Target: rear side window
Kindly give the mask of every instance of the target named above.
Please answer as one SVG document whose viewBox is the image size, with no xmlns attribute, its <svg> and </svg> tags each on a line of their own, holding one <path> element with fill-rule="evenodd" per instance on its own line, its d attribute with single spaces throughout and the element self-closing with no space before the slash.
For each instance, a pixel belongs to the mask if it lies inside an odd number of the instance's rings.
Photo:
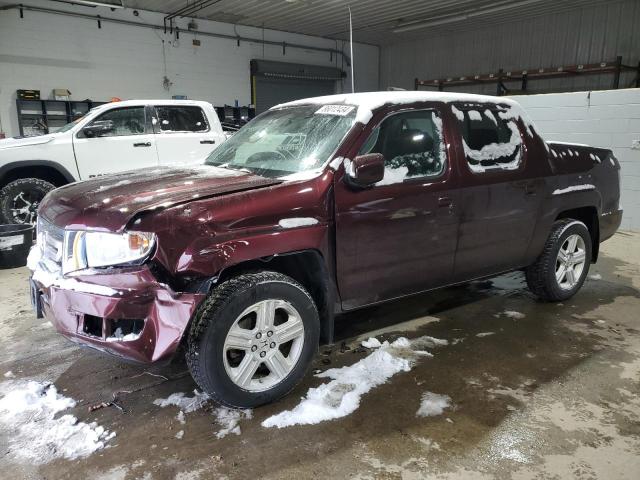
<svg viewBox="0 0 640 480">
<path fill-rule="evenodd" d="M 379 185 L 398 183 L 410 178 L 439 176 L 445 168 L 446 158 L 442 129 L 442 122 L 435 111 L 429 110 L 420 110 L 394 114 L 383 120 L 381 124 L 374 129 L 360 150 L 360 154 L 375 153 L 381 153 L 385 159 L 385 175 Z"/>
<path fill-rule="evenodd" d="M 194 106 L 157 106 L 156 109 L 158 116 L 158 127 L 161 132 L 203 132 L 209 129 L 204 113 L 200 107 Z"/>
<path fill-rule="evenodd" d="M 459 120 L 463 141 L 465 156 L 470 169 L 476 173 L 499 170 L 513 170 L 519 167 L 522 156 L 522 142 L 518 126 L 508 113 L 497 110 L 482 108 L 475 108 L 463 109 L 452 106 L 452 111 Z"/>
</svg>

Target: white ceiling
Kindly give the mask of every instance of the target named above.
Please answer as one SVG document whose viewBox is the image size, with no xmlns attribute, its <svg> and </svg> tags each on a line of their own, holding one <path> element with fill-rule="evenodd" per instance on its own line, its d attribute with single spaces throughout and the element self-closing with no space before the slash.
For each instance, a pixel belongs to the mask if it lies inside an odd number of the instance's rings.
<svg viewBox="0 0 640 480">
<path fill-rule="evenodd" d="M 340 39 L 348 39 L 349 19 L 347 5 L 351 6 L 353 17 L 354 40 L 377 45 L 393 43 L 407 39 L 442 34 L 520 20 L 551 12 L 563 12 L 574 10 L 579 16 L 581 7 L 597 4 L 612 3 L 616 0 L 350 0 L 207 0 L 207 6 L 188 16 L 226 22 Z M 204 0 L 120 0 L 126 8 L 170 13 L 188 5 L 193 5 Z M 423 26 L 405 32 L 402 27 L 415 22 Z"/>
</svg>

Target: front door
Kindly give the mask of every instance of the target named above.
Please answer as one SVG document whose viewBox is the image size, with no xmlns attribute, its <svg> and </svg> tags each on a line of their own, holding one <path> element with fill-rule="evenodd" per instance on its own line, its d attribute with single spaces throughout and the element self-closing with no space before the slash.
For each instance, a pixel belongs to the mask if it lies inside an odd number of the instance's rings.
<svg viewBox="0 0 640 480">
<path fill-rule="evenodd" d="M 380 153 L 385 157 L 385 175 L 383 180 L 371 188 L 358 190 L 347 185 L 343 178 L 337 178 L 335 186 L 336 210 L 336 250 L 338 287 L 345 310 L 429 289 L 449 282 L 452 274 L 458 225 L 454 173 L 451 167 L 448 142 L 443 131 L 440 112 L 435 107 L 421 110 L 396 110 L 380 120 L 360 149 L 359 154 Z"/>
<path fill-rule="evenodd" d="M 535 163 L 528 158 L 526 128 L 506 107 L 494 106 L 488 109 L 485 105 L 459 105 L 452 107 L 459 126 L 456 142 L 461 153 L 459 202 L 460 214 L 460 231 L 454 271 L 454 281 L 463 281 L 499 273 L 521 267 L 531 240 L 539 212 L 544 179 L 538 175 Z"/>
<path fill-rule="evenodd" d="M 76 160 L 81 179 L 85 179 L 100 175 L 147 167 L 158 166 L 158 159 L 154 135 L 144 106 L 135 106 L 110 109 L 92 120 L 90 124 L 110 125 L 110 130 L 98 131 L 94 134 L 88 135 L 82 130 L 76 134 L 73 143 Z"/>
<path fill-rule="evenodd" d="M 206 158 L 218 145 L 224 141 L 224 135 L 211 128 L 201 107 L 196 105 L 156 105 L 155 110 L 154 124 L 160 165 L 202 164 Z"/>
</svg>

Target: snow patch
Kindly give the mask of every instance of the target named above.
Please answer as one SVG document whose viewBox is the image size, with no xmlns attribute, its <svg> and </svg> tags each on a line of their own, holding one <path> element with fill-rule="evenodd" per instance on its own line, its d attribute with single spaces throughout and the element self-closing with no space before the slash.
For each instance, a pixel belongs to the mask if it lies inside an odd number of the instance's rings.
<svg viewBox="0 0 640 480">
<path fill-rule="evenodd" d="M 509 310 L 505 310 L 502 314 L 510 318 L 517 319 L 522 319 L 526 317 L 526 315 L 520 312 L 516 311 Z"/>
<path fill-rule="evenodd" d="M 468 116 L 470 120 L 475 121 L 482 121 L 482 116 L 479 111 L 473 110 L 469 110 L 468 112 Z"/>
<path fill-rule="evenodd" d="M 479 338 L 490 336 L 495 334 L 495 332 L 483 332 L 476 334 L 476 337 L 481 337 Z"/>
<path fill-rule="evenodd" d="M 352 413 L 359 407 L 362 396 L 377 387 L 385 383 L 397 373 L 409 371 L 421 356 L 432 355 L 422 350 L 426 345 L 444 344 L 445 341 L 431 337 L 422 337 L 412 340 L 401 337 L 391 343 L 384 341 L 381 346 L 366 357 L 352 365 L 328 370 L 315 376 L 319 378 L 331 378 L 330 382 L 323 384 L 316 388 L 310 388 L 306 395 L 298 405 L 291 410 L 287 410 L 268 418 L 262 422 L 262 427 L 275 427 L 282 428 L 294 425 L 315 424 L 325 421 L 344 417 Z"/>
<path fill-rule="evenodd" d="M 602 278 L 602 276 L 600 274 L 596 273 L 597 274 L 592 274 L 587 277 L 591 280 L 601 280 Z"/>
<path fill-rule="evenodd" d="M 282 228 L 287 228 L 285 229 L 307 226 L 315 225 L 319 223 L 317 219 L 309 217 L 295 217 L 293 218 L 281 219 L 277 224 Z"/>
<path fill-rule="evenodd" d="M 176 439 L 181 440 L 183 438 L 184 434 L 184 430 L 181 430 L 177 432 L 175 436 Z"/>
<path fill-rule="evenodd" d="M 79 421 L 73 415 L 67 414 L 57 417 L 57 414 L 75 406 L 76 402 L 72 399 L 59 394 L 55 386 L 48 383 L 31 381 L 27 382 L 6 382 L 0 385 L 0 391 L 6 392 L 0 400 L 0 423 L 8 433 L 9 441 L 8 452 L 17 458 L 37 464 L 43 464 L 58 458 L 74 459 L 87 456 L 105 447 L 106 443 L 115 436 L 115 432 L 109 432 L 94 422 L 89 424 Z"/>
<path fill-rule="evenodd" d="M 190 413 L 200 409 L 208 402 L 209 398 L 207 394 L 194 390 L 194 397 L 186 397 L 184 392 L 177 392 L 164 399 L 159 398 L 153 401 L 153 404 L 162 407 L 175 406 L 181 409 L 175 418 L 183 425 L 186 424 L 185 413 Z M 241 430 L 239 424 L 240 420 L 252 418 L 252 410 L 248 409 L 242 410 L 229 409 L 224 407 L 220 407 L 212 410 L 216 423 L 221 427 L 216 433 L 216 438 L 222 438 L 231 433 L 241 435 Z"/>
<path fill-rule="evenodd" d="M 517 117 L 522 119 L 526 126 L 533 124 L 522 108 L 516 101 L 502 97 L 500 99 L 490 96 L 449 92 L 403 91 L 387 91 L 385 92 L 368 92 L 332 95 L 301 99 L 277 105 L 273 109 L 284 108 L 299 105 L 332 105 L 341 104 L 358 106 L 358 110 L 354 121 L 366 124 L 370 121 L 373 115 L 373 111 L 385 105 L 400 105 L 418 102 L 439 102 L 450 103 L 454 102 L 467 103 L 484 103 L 492 105 L 500 104 L 508 106 L 511 111 L 510 114 L 513 118 Z M 455 106 L 452 106 L 453 113 L 457 115 Z"/>
<path fill-rule="evenodd" d="M 442 395 L 430 392 L 426 392 L 422 394 L 420 406 L 416 413 L 416 416 L 423 417 L 434 416 L 441 415 L 446 408 L 450 407 L 451 398 L 446 395 Z"/>
<path fill-rule="evenodd" d="M 170 396 L 164 399 L 154 399 L 153 404 L 163 408 L 169 406 L 176 406 L 181 409 L 184 413 L 190 413 L 203 407 L 209 399 L 208 395 L 200 392 L 196 389 L 194 392 L 194 397 L 185 397 L 185 392 L 179 392 L 171 394 Z"/>
<path fill-rule="evenodd" d="M 366 348 L 373 349 L 378 348 L 382 346 L 381 342 L 376 338 L 374 337 L 370 337 L 370 338 L 366 340 L 361 342 L 361 345 Z"/>
<path fill-rule="evenodd" d="M 463 138 L 463 146 L 466 156 L 478 162 L 487 161 L 494 161 L 500 158 L 509 157 L 515 154 L 517 149 L 521 146 L 521 138 L 516 123 L 510 122 L 506 124 L 511 131 L 511 135 L 509 141 L 505 143 L 492 143 L 484 146 L 479 150 L 475 150 L 470 148 Z M 468 163 L 469 167 L 473 172 L 480 173 L 484 172 L 488 169 L 498 168 L 505 170 L 512 170 L 518 168 L 521 158 L 521 152 L 519 152 L 514 159 L 509 162 L 501 163 L 489 166 L 484 166 L 480 164 Z"/>
<path fill-rule="evenodd" d="M 248 409 L 242 410 L 231 409 L 223 407 L 219 407 L 213 412 L 216 418 L 216 422 L 222 427 L 216 433 L 216 438 L 221 439 L 231 433 L 239 436 L 241 433 L 239 422 L 244 419 L 252 419 L 252 410 Z"/>
<path fill-rule="evenodd" d="M 561 189 L 557 189 L 552 192 L 553 195 L 559 195 L 577 191 L 589 190 L 593 190 L 597 187 L 591 184 L 582 184 L 584 185 L 579 185 L 571 186 Z"/>
<path fill-rule="evenodd" d="M 403 182 L 408 176 L 408 168 L 404 166 L 401 166 L 397 168 L 392 168 L 385 165 L 384 175 L 383 179 L 376 183 L 377 186 L 394 184 Z"/>
<path fill-rule="evenodd" d="M 10 370 L 6 372 L 5 371 L 4 376 L 6 378 L 15 378 L 15 374 Z"/>
</svg>

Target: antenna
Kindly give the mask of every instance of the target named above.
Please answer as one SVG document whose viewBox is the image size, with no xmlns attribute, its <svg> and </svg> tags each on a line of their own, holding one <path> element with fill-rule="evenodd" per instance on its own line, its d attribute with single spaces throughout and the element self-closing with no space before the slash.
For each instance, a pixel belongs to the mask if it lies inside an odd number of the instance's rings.
<svg viewBox="0 0 640 480">
<path fill-rule="evenodd" d="M 353 44 L 353 39 L 352 18 L 351 9 L 349 5 L 348 7 L 349 13 L 350 35 L 350 41 L 351 73 L 351 83 L 352 93 L 356 92 L 355 91 L 354 86 L 354 67 Z"/>
</svg>

